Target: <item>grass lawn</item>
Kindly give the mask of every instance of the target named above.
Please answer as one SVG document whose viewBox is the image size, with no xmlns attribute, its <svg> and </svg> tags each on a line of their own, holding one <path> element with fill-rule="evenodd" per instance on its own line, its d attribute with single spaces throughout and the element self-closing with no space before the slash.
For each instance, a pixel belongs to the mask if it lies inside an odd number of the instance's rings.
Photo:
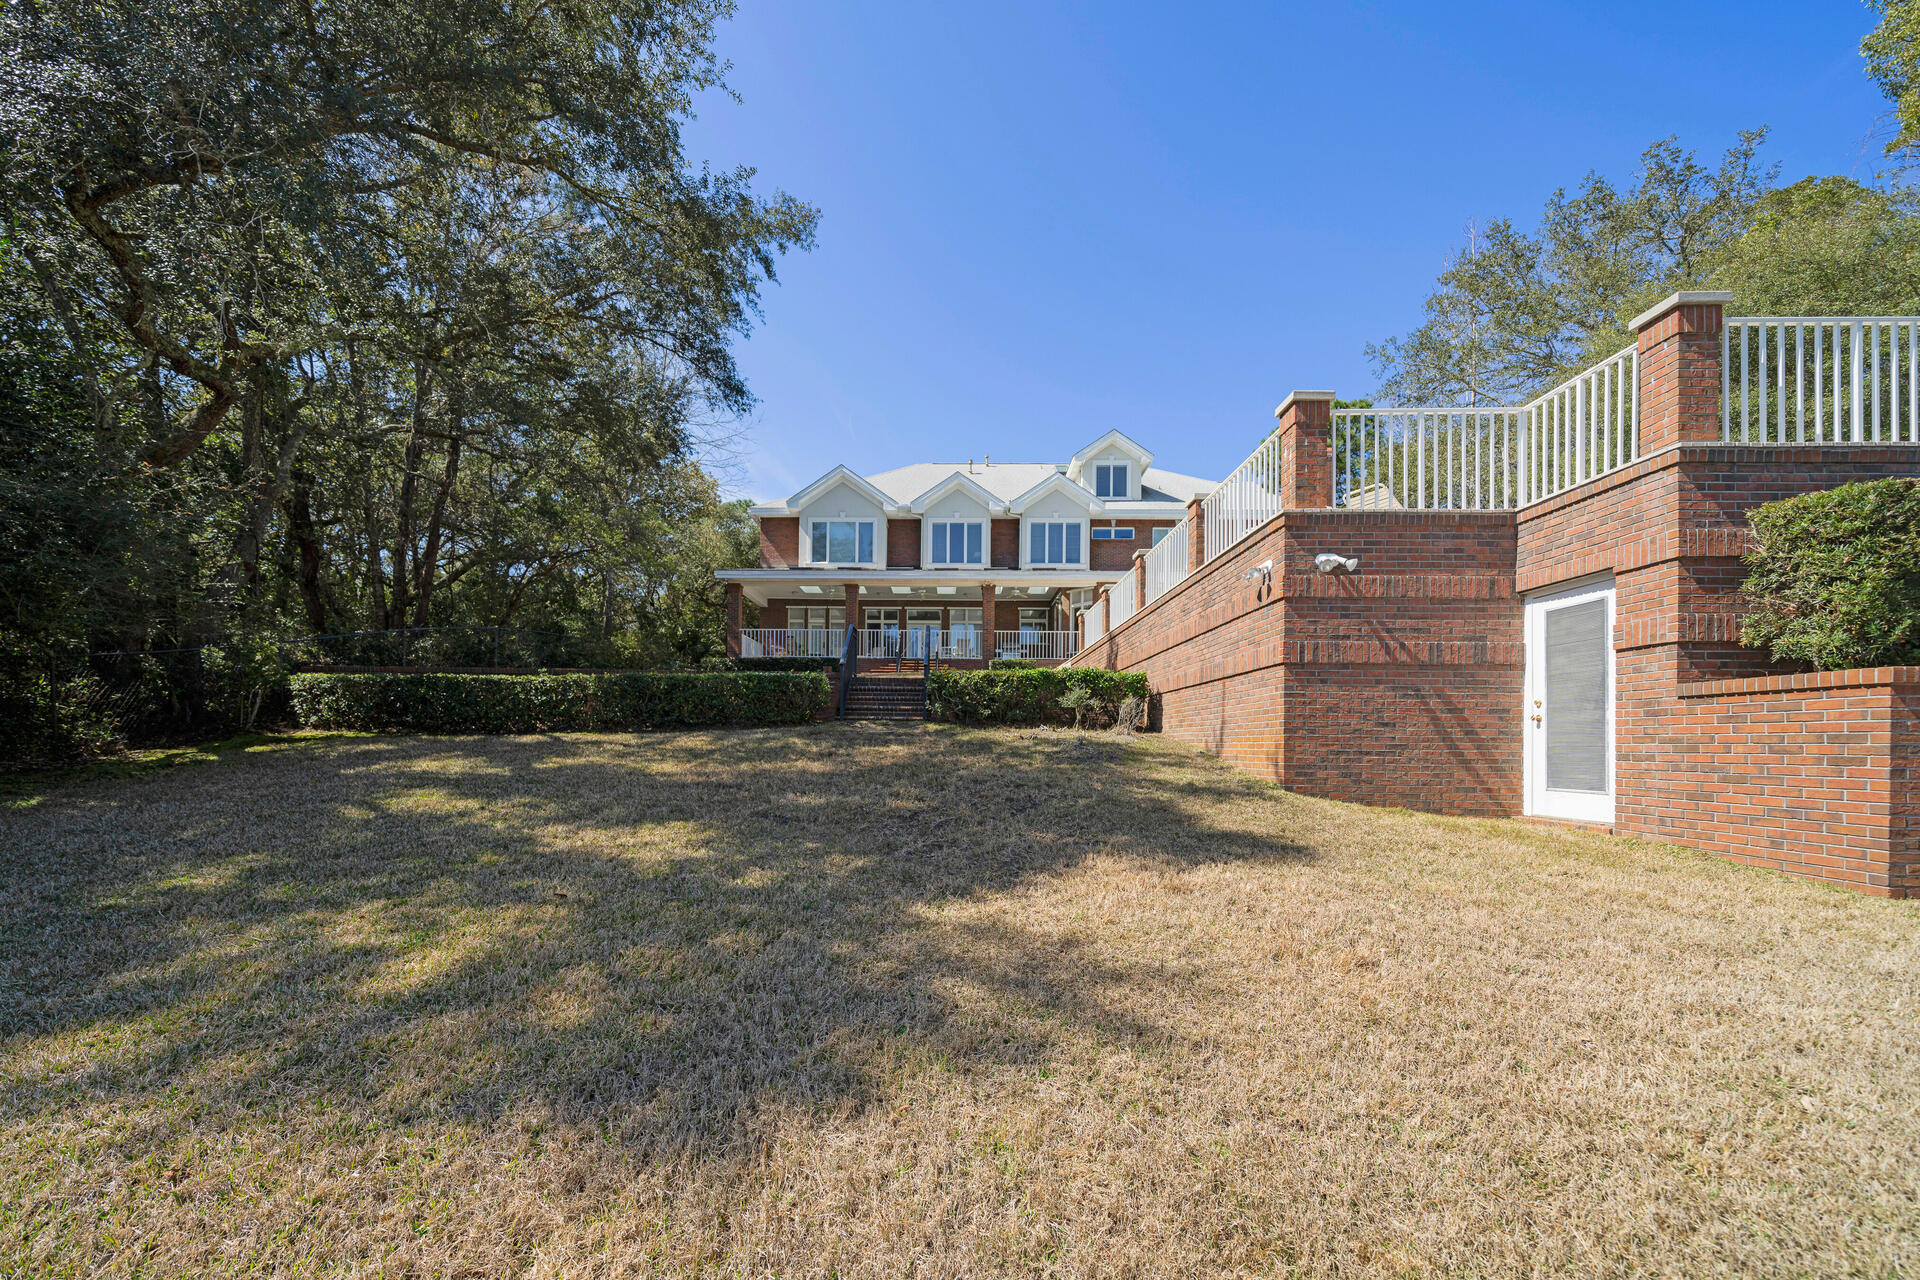
<svg viewBox="0 0 1920 1280">
<path fill-rule="evenodd" d="M 1049 733 L 859 724 L 674 735 L 341 740 L 222 753 L 214 762 L 0 797 L 0 1275 L 861 1276 L 1586 1275 L 1920 1275 L 1920 905 L 1869 900 L 1651 845 L 1501 821 L 1443 819 L 1292 797 L 1177 744 Z"/>
</svg>

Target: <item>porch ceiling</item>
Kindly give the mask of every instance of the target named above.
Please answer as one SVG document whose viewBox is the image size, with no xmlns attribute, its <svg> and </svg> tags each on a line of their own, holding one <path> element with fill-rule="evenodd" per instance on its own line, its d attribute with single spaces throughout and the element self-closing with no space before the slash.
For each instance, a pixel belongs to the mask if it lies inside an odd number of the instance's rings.
<svg viewBox="0 0 1920 1280">
<path fill-rule="evenodd" d="M 760 606 L 775 600 L 813 600 L 834 604 L 843 598 L 846 585 L 858 584 L 864 602 L 877 605 L 890 602 L 979 603 L 982 585 L 992 584 L 998 600 L 1045 601 L 1060 591 L 1095 587 L 1117 580 L 1119 572 L 1000 571 L 991 575 L 960 575 L 945 571 L 904 570 L 837 573 L 819 570 L 788 571 L 747 569 L 718 571 L 718 579 L 741 584 L 745 598 Z"/>
</svg>

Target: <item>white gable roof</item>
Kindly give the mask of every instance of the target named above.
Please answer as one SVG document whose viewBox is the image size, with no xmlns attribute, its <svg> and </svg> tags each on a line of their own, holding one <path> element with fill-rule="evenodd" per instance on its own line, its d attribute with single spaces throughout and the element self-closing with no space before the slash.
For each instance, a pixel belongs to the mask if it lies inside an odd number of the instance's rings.
<svg viewBox="0 0 1920 1280">
<path fill-rule="evenodd" d="M 1024 512 L 1026 508 L 1049 493 L 1061 493 L 1077 503 L 1085 504 L 1090 510 L 1105 510 L 1107 503 L 1061 473 L 1053 472 L 1025 492 L 1017 496 L 1008 503 L 1009 509 L 1016 513 Z"/>
<path fill-rule="evenodd" d="M 949 493 L 957 491 L 986 507 L 990 512 L 1003 508 L 1004 502 L 1000 497 L 971 477 L 959 471 L 954 471 L 915 498 L 907 505 L 916 513 L 923 513 L 934 503 Z"/>
<path fill-rule="evenodd" d="M 1154 455 L 1129 437 L 1116 429 L 1109 431 L 1072 455 L 1065 471 L 1069 478 L 1079 481 L 1086 464 L 1095 457 L 1117 453 L 1125 454 L 1137 461 L 1143 472 L 1149 468 Z"/>
<path fill-rule="evenodd" d="M 817 480 L 786 500 L 784 508 L 791 511 L 797 511 L 843 482 L 886 510 L 899 508 L 902 504 L 891 495 L 842 464 L 836 466 Z"/>
</svg>

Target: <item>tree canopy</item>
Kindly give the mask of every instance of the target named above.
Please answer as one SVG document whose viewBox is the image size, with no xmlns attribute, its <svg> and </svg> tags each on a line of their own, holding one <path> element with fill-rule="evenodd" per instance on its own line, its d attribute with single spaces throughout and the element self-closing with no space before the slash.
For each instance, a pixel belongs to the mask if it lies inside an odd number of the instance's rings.
<svg viewBox="0 0 1920 1280">
<path fill-rule="evenodd" d="M 756 193 L 750 168 L 719 172 L 686 156 L 681 133 L 701 95 L 728 92 L 711 43 L 726 0 L 595 0 L 566 4 L 399 0 L 316 6 L 273 0 L 32 0 L 1 10 L 0 134 L 9 220 L 1 230 L 0 523 L 11 555 L 0 573 L 0 650 L 15 655 L 192 644 L 245 630 L 280 634 L 464 623 L 555 628 L 644 662 L 695 662 L 718 649 L 720 603 L 711 570 L 754 559 L 751 522 L 702 465 L 703 447 L 752 401 L 731 355 L 783 253 L 811 247 L 817 213 L 790 195 Z"/>
</svg>

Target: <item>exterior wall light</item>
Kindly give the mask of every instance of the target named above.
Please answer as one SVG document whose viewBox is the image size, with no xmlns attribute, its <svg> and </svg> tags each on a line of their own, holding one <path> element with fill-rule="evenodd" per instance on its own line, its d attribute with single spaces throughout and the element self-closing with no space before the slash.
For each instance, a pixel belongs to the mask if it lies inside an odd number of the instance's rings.
<svg viewBox="0 0 1920 1280">
<path fill-rule="evenodd" d="M 1322 553 L 1315 557 L 1315 569 L 1322 574 L 1350 574 L 1358 570 L 1360 562 L 1359 557 L 1348 557 L 1330 553 Z"/>
</svg>

